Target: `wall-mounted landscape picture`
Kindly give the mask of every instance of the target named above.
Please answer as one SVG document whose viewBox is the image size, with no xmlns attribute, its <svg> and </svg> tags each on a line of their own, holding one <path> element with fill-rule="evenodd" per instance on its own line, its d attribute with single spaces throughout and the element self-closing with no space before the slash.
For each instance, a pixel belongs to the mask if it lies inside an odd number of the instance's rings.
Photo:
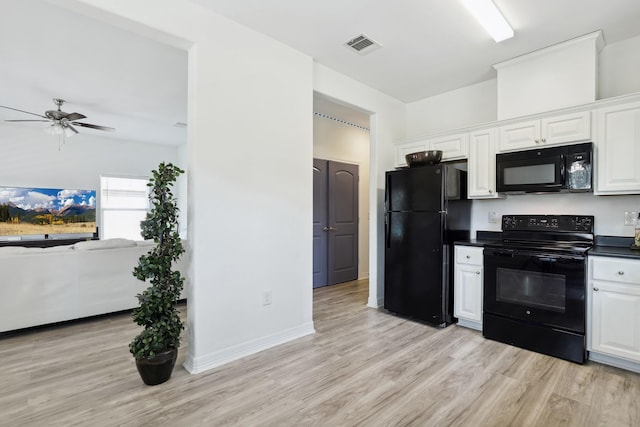
<svg viewBox="0 0 640 427">
<path fill-rule="evenodd" d="M 82 190 L 34 188 L 0 187 L 0 236 L 50 235 L 63 234 L 84 234 L 91 235 L 96 232 L 96 190 Z"/>
</svg>

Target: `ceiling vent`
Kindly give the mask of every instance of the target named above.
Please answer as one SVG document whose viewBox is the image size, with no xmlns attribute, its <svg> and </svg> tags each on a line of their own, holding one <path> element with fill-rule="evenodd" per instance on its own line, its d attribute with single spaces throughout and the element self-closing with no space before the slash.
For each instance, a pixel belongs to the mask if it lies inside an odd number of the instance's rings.
<svg viewBox="0 0 640 427">
<path fill-rule="evenodd" d="M 361 55 L 365 55 L 383 46 L 366 35 L 362 34 L 351 39 L 343 45 Z"/>
</svg>

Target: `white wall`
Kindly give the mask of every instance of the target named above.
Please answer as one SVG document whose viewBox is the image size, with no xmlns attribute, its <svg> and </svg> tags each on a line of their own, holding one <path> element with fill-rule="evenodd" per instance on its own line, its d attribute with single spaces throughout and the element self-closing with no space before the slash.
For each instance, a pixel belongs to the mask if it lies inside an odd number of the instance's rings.
<svg viewBox="0 0 640 427">
<path fill-rule="evenodd" d="M 640 36 L 637 36 L 607 45 L 600 53 L 599 60 L 599 98 L 603 99 L 631 93 L 640 92 Z"/>
<path fill-rule="evenodd" d="M 170 39 L 192 43 L 189 53 L 188 182 L 189 249 L 191 262 L 187 334 L 190 345 L 185 366 L 190 372 L 199 372 L 272 346 L 313 332 L 312 311 L 312 139 L 313 62 L 311 58 L 186 0 L 158 0 L 151 6 L 144 0 L 81 0 L 81 4 L 93 6 L 88 12 L 119 25 L 162 31 Z M 262 306 L 263 292 L 272 292 L 272 305 Z"/>
<path fill-rule="evenodd" d="M 90 135 L 86 131 L 70 138 L 58 149 L 58 138 L 47 134 L 40 129 L 32 127 L 27 128 L 0 123 L 0 185 L 9 186 L 92 189 L 100 190 L 100 175 L 149 176 L 152 169 L 156 168 L 161 161 L 168 161 L 184 167 L 179 161 L 177 147 L 120 140 Z"/>
<path fill-rule="evenodd" d="M 477 84 L 465 87 L 407 104 L 407 137 L 411 137 L 436 133 L 497 120 L 497 83 L 496 78 Z"/>
<path fill-rule="evenodd" d="M 548 214 L 591 215 L 595 217 L 594 226 L 596 235 L 626 236 L 633 237 L 634 227 L 624 225 L 624 211 L 640 211 L 640 195 L 612 196 L 595 196 L 591 194 L 539 194 L 537 195 L 509 195 L 505 199 L 487 200 L 474 200 L 472 204 L 472 236 L 478 230 L 500 231 L 500 223 L 488 223 L 489 212 L 496 212 L 499 218 L 505 214 Z"/>
<path fill-rule="evenodd" d="M 369 292 L 368 307 L 378 307 L 383 304 L 384 284 L 384 227 L 383 223 L 385 171 L 393 169 L 394 159 L 394 151 L 392 142 L 405 136 L 406 120 L 406 111 L 405 104 L 365 85 L 319 64 L 314 63 L 314 90 L 329 97 L 346 103 L 372 113 L 370 130 L 370 203 L 369 282 Z"/>
<path fill-rule="evenodd" d="M 358 279 L 369 278 L 369 208 L 370 204 L 369 189 L 369 151 L 370 137 L 368 131 L 314 115 L 313 126 L 313 152 L 314 158 L 339 161 L 344 163 L 357 164 L 359 168 L 359 214 L 358 237 Z"/>
</svg>

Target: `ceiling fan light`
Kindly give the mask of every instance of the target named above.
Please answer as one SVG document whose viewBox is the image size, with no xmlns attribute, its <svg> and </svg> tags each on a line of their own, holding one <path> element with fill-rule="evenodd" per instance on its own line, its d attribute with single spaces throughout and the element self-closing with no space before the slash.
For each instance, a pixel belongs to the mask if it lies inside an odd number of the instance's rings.
<svg viewBox="0 0 640 427">
<path fill-rule="evenodd" d="M 68 127 L 64 127 L 63 131 L 65 136 L 66 137 L 68 138 L 73 136 L 76 134 Z"/>
<path fill-rule="evenodd" d="M 514 37 L 514 31 L 492 0 L 461 0 L 467 9 L 482 26 L 491 36 L 496 42 L 499 42 Z"/>
<path fill-rule="evenodd" d="M 61 125 L 57 124 L 58 123 L 54 123 L 43 130 L 49 134 L 54 136 L 58 135 L 62 135 L 64 131 Z"/>
</svg>

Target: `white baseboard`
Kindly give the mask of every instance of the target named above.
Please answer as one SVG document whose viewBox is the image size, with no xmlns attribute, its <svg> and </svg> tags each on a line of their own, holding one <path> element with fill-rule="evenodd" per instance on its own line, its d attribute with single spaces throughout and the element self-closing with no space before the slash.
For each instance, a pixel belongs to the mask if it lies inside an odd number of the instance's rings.
<svg viewBox="0 0 640 427">
<path fill-rule="evenodd" d="M 369 274 L 368 272 L 364 272 L 358 276 L 357 280 L 362 280 L 369 279 Z"/>
<path fill-rule="evenodd" d="M 458 325 L 461 326 L 477 330 L 482 331 L 482 323 L 480 322 L 473 321 L 459 318 L 458 321 Z"/>
<path fill-rule="evenodd" d="M 316 332 L 312 321 L 296 327 L 292 328 L 267 336 L 231 347 L 206 355 L 195 358 L 188 354 L 183 365 L 188 372 L 192 374 L 197 374 L 270 348 L 302 337 Z"/>
<path fill-rule="evenodd" d="M 371 296 L 370 294 L 367 304 L 368 307 L 376 309 L 380 308 L 384 306 L 384 298 L 378 298 L 375 296 Z"/>
<path fill-rule="evenodd" d="M 614 357 L 590 351 L 589 354 L 588 359 L 592 361 L 608 365 L 627 370 L 638 373 L 640 373 L 640 363 L 616 357 Z"/>
</svg>

